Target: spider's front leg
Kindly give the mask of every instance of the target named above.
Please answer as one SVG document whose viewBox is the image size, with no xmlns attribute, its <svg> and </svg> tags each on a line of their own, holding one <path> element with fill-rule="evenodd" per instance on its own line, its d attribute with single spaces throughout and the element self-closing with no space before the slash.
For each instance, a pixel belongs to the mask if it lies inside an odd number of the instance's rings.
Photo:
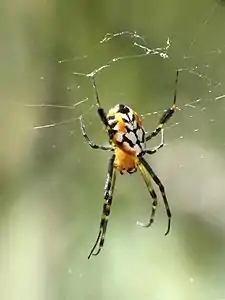
<svg viewBox="0 0 225 300">
<path fill-rule="evenodd" d="M 95 243 L 89 254 L 88 259 L 93 255 L 95 256 L 98 255 L 103 247 L 105 239 L 106 230 L 107 228 L 108 220 L 110 213 L 111 206 L 113 198 L 113 194 L 115 185 L 116 175 L 116 170 L 114 169 L 114 165 L 115 155 L 113 155 L 109 162 L 107 177 L 105 185 L 104 201 L 102 215 L 100 223 L 100 227 L 98 235 Z M 94 251 L 99 243 L 98 249 L 94 254 Z"/>
<path fill-rule="evenodd" d="M 99 149 L 107 151 L 112 151 L 115 149 L 110 145 L 105 145 L 107 146 L 99 145 L 95 144 L 88 136 L 86 132 L 85 127 L 82 116 L 80 118 L 80 125 L 81 131 L 83 135 L 83 136 L 91 148 L 92 147 L 94 149 Z"/>
<path fill-rule="evenodd" d="M 95 77 L 94 76 L 90 77 L 92 78 L 92 84 L 95 92 L 95 96 L 98 109 L 98 113 L 100 117 L 101 120 L 108 130 L 109 128 L 110 130 L 110 126 L 107 119 L 106 114 L 104 110 L 101 106 L 100 103 L 99 96 L 96 83 L 95 81 Z"/>
<path fill-rule="evenodd" d="M 147 134 L 146 141 L 148 141 L 152 139 L 152 138 L 158 135 L 163 128 L 166 122 L 171 118 L 174 113 L 176 109 L 177 90 L 178 80 L 179 72 L 178 69 L 176 73 L 175 84 L 174 95 L 173 99 L 173 103 L 171 108 L 167 109 L 160 119 L 159 123 L 157 127 L 153 132 L 148 135 Z"/>
</svg>

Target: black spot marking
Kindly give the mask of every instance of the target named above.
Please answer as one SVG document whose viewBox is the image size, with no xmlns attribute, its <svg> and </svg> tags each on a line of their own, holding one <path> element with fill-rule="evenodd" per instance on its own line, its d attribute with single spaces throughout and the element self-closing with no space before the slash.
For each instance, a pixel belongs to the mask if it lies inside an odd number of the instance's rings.
<svg viewBox="0 0 225 300">
<path fill-rule="evenodd" d="M 131 168 L 126 171 L 130 174 L 136 173 L 135 172 L 138 170 L 136 168 Z"/>
<path fill-rule="evenodd" d="M 141 141 L 139 142 L 144 143 L 145 138 L 145 134 L 144 130 L 140 127 L 138 127 L 135 131 L 134 129 L 135 134 L 137 137 L 138 141 Z M 141 137 L 141 139 L 138 134 L 138 130 L 140 130 L 142 134 Z"/>
<path fill-rule="evenodd" d="M 106 222 L 106 221 L 103 217 L 101 220 L 100 226 L 101 228 L 104 227 L 104 226 Z"/>
<path fill-rule="evenodd" d="M 114 135 L 118 132 L 117 131 L 111 128 L 108 130 L 108 135 L 110 140 L 112 140 Z"/>
<path fill-rule="evenodd" d="M 124 135 L 123 138 L 123 142 L 127 142 L 132 149 L 134 146 L 133 142 Z"/>
<path fill-rule="evenodd" d="M 122 104 L 119 104 L 119 108 L 118 112 L 126 114 L 130 112 L 130 109 L 126 106 Z"/>
<path fill-rule="evenodd" d="M 114 115 L 111 115 L 107 117 L 108 120 L 112 120 L 116 118 L 115 117 Z"/>
<path fill-rule="evenodd" d="M 105 204 L 103 208 L 103 212 L 105 216 L 109 216 L 110 212 L 110 208 L 108 204 Z"/>
<path fill-rule="evenodd" d="M 129 128 L 129 127 L 126 126 L 126 129 L 127 133 L 132 132 L 134 132 L 134 130 Z"/>
<path fill-rule="evenodd" d="M 129 122 L 126 118 L 122 117 L 122 119 L 125 123 L 129 123 Z M 126 115 L 128 118 L 129 120 L 129 117 L 126 113 Z"/>
<path fill-rule="evenodd" d="M 100 247 L 103 247 L 104 241 L 104 236 L 102 236 L 99 244 Z"/>
<path fill-rule="evenodd" d="M 114 122 L 109 125 L 113 128 L 117 125 L 118 121 L 116 119 Z"/>
</svg>

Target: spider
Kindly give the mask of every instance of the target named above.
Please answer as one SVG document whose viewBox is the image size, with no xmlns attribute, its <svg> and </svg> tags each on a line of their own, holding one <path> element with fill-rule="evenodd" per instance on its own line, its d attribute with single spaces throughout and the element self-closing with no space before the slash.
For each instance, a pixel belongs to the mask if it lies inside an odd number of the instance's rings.
<svg viewBox="0 0 225 300">
<path fill-rule="evenodd" d="M 95 256 L 99 254 L 104 245 L 105 237 L 113 196 L 116 178 L 116 170 L 121 174 L 123 174 L 127 172 L 131 174 L 139 170 L 147 187 L 147 188 L 152 199 L 152 208 L 150 218 L 147 224 L 140 223 L 138 224 L 144 227 L 149 227 L 154 221 L 156 208 L 158 201 L 157 195 L 152 186 L 151 177 L 160 190 L 165 207 L 168 219 L 168 225 L 165 235 L 169 234 L 171 222 L 171 213 L 164 187 L 160 179 L 155 173 L 144 157 L 145 154 L 154 154 L 161 148 L 164 146 L 163 126 L 169 120 L 176 110 L 177 89 L 179 70 L 176 73 L 173 103 L 171 107 L 164 112 L 159 121 L 158 125 L 155 130 L 148 134 L 144 130 L 141 119 L 137 113 L 126 105 L 119 104 L 109 110 L 107 115 L 100 104 L 99 96 L 94 76 L 91 77 L 98 109 L 97 110 L 99 116 L 106 129 L 109 140 L 109 145 L 104 146 L 95 144 L 88 136 L 86 132 L 82 116 L 80 118 L 80 125 L 83 136 L 91 148 L 104 150 L 113 152 L 108 165 L 108 170 L 104 190 L 104 201 L 99 232 L 96 241 L 89 254 L 88 259 L 93 255 Z M 159 134 L 161 132 L 161 141 L 159 145 L 150 149 L 146 147 L 146 142 Z M 97 252 L 94 252 L 97 246 L 98 246 Z"/>
</svg>

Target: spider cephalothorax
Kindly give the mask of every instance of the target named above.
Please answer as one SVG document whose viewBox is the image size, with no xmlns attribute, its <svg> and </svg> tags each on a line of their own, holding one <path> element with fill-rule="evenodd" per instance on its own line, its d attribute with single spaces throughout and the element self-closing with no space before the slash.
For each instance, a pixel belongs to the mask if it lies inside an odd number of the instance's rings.
<svg viewBox="0 0 225 300">
<path fill-rule="evenodd" d="M 144 227 L 149 227 L 153 222 L 158 201 L 156 193 L 151 184 L 151 177 L 156 184 L 158 186 L 162 196 L 168 217 L 168 226 L 165 235 L 166 235 L 170 232 L 171 214 L 164 187 L 160 180 L 143 156 L 146 154 L 154 154 L 164 145 L 163 132 L 164 125 L 170 118 L 173 114 L 176 108 L 176 95 L 179 72 L 177 70 L 175 84 L 174 97 L 172 107 L 166 110 L 162 116 L 157 127 L 149 134 L 146 133 L 143 127 L 142 122 L 137 113 L 126 105 L 120 104 L 109 110 L 108 115 L 100 105 L 100 102 L 94 76 L 92 77 L 98 109 L 98 113 L 102 122 L 105 126 L 109 139 L 109 145 L 105 146 L 96 145 L 91 141 L 86 133 L 82 117 L 80 118 L 82 134 L 90 146 L 95 149 L 99 149 L 113 152 L 113 154 L 109 161 L 107 176 L 105 185 L 104 202 L 103 209 L 98 236 L 94 245 L 88 257 L 89 259 L 93 255 L 98 255 L 102 248 L 104 243 L 106 230 L 112 202 L 117 170 L 121 174 L 128 173 L 133 174 L 138 168 L 145 182 L 151 197 L 153 198 L 151 215 L 148 223 L 146 224 L 138 223 Z M 161 143 L 157 146 L 150 149 L 146 148 L 146 142 L 159 134 L 161 132 Z M 94 253 L 95 248 L 99 244 L 98 250 Z"/>
</svg>

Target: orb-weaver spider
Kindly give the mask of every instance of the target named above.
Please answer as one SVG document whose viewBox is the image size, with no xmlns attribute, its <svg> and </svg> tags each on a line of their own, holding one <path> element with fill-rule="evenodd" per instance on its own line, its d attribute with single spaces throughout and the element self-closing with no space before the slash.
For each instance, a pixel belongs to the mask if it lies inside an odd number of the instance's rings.
<svg viewBox="0 0 225 300">
<path fill-rule="evenodd" d="M 105 126 L 109 139 L 110 144 L 106 146 L 96 145 L 91 141 L 86 132 L 82 116 L 80 119 L 81 130 L 83 135 L 89 146 L 95 149 L 99 149 L 113 152 L 113 154 L 109 161 L 107 176 L 105 185 L 104 202 L 99 232 L 95 243 L 89 254 L 88 259 L 93 255 L 98 255 L 103 247 L 104 243 L 108 220 L 112 203 L 116 177 L 116 170 L 123 174 L 127 172 L 131 174 L 139 170 L 141 174 L 153 201 L 151 215 L 148 223 L 146 224 L 138 223 L 144 227 L 149 227 L 153 222 L 158 201 L 156 193 L 151 184 L 151 177 L 158 186 L 162 196 L 168 217 L 168 226 L 165 235 L 169 234 L 171 221 L 171 214 L 164 187 L 160 180 L 148 163 L 144 158 L 144 154 L 154 154 L 161 148 L 164 146 L 163 130 L 164 125 L 172 116 L 176 108 L 176 99 L 179 70 L 176 74 L 173 103 L 171 108 L 167 109 L 162 116 L 156 129 L 149 134 L 145 132 L 140 118 L 137 113 L 127 106 L 122 104 L 117 105 L 106 114 L 100 103 L 99 96 L 94 76 L 91 77 L 96 99 L 98 110 L 97 110 L 101 120 Z M 157 136 L 161 131 L 161 143 L 157 146 L 150 149 L 146 148 L 146 142 Z M 95 248 L 99 244 L 98 250 L 94 253 Z"/>
</svg>

